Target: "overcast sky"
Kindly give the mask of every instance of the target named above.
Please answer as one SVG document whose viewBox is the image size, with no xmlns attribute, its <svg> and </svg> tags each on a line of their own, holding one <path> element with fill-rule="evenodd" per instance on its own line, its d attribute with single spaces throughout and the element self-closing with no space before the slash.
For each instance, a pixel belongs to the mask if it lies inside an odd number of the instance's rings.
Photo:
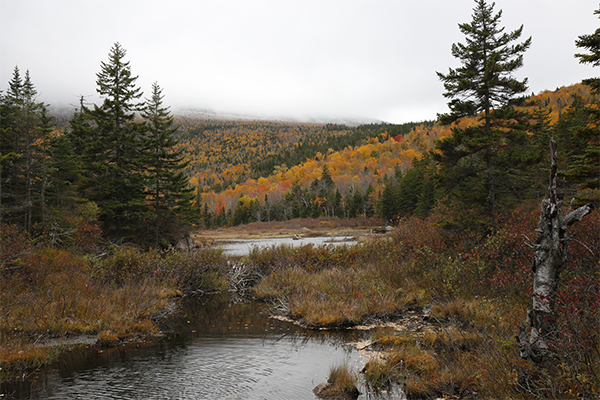
<svg viewBox="0 0 600 400">
<path fill-rule="evenodd" d="M 148 98 L 152 82 L 157 81 L 163 89 L 166 104 L 177 108 L 198 108 L 268 117 L 325 118 L 368 118 L 397 123 L 435 119 L 437 113 L 448 111 L 443 87 L 435 71 L 445 72 L 460 65 L 451 55 L 451 43 L 465 41 L 457 23 L 470 22 L 474 0 L 210 0 L 0 0 L 0 89 L 6 90 L 16 64 L 23 73 L 28 69 L 42 101 L 55 105 L 77 104 L 82 94 L 91 102 L 99 102 L 96 92 L 96 75 L 114 43 L 119 42 L 126 50 L 133 74 L 139 76 L 137 83 Z M 497 0 L 495 10 L 504 10 L 501 24 L 511 31 L 524 24 L 522 40 L 532 35 L 532 46 L 525 55 L 525 65 L 517 74 L 518 78 L 529 77 L 530 93 L 570 85 L 599 74 L 592 67 L 579 64 L 574 55 L 578 51 L 574 43 L 579 35 L 593 33 L 600 23 L 593 11 L 599 8 L 598 0 Z"/>
</svg>

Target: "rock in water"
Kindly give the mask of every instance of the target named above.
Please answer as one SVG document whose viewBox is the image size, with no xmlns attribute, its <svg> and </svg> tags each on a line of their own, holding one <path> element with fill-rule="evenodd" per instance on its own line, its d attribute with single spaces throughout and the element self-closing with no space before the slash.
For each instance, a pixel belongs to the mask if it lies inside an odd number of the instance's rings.
<svg viewBox="0 0 600 400">
<path fill-rule="evenodd" d="M 334 384 L 327 382 L 318 385 L 313 389 L 313 393 L 319 398 L 325 400 L 353 400 L 357 399 L 360 393 L 356 387 L 354 387 L 350 390 L 341 390 L 341 392 L 339 388 L 336 388 Z"/>
<path fill-rule="evenodd" d="M 313 390 L 313 392 L 317 397 L 322 398 L 328 398 L 326 397 L 328 390 L 329 389 L 333 386 L 329 383 L 325 382 L 316 386 Z"/>
</svg>

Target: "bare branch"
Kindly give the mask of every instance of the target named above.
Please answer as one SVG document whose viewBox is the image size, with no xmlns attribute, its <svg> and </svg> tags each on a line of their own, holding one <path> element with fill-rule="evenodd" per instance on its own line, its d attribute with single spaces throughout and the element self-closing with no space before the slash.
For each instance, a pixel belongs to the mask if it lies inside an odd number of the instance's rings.
<svg viewBox="0 0 600 400">
<path fill-rule="evenodd" d="M 589 203 L 580 207 L 575 210 L 568 213 L 561 219 L 561 228 L 565 230 L 569 226 L 578 221 L 580 221 L 587 215 L 593 211 L 595 207 L 593 203 Z"/>
</svg>

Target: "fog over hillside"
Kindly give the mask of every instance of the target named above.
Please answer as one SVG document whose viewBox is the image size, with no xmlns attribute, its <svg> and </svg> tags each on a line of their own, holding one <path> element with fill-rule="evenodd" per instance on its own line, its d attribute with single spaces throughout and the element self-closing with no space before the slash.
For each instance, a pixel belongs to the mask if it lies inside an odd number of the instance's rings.
<svg viewBox="0 0 600 400">
<path fill-rule="evenodd" d="M 78 103 L 81 95 L 90 103 L 101 103 L 96 91 L 96 75 L 114 43 L 119 42 L 125 50 L 138 86 L 147 96 L 155 80 L 164 90 L 165 102 L 174 109 L 216 110 L 218 114 L 301 121 L 385 121 L 396 123 L 435 119 L 437 114 L 448 111 L 443 86 L 435 73 L 458 67 L 459 63 L 451 54 L 452 44 L 465 41 L 458 24 L 470 21 L 474 0 L 430 1 L 324 1 L 283 2 L 274 0 L 199 2 L 175 0 L 169 2 L 129 0 L 119 1 L 118 11 L 101 0 L 72 1 L 22 0 L 0 0 L 0 90 L 5 90 L 16 65 L 24 73 L 28 69 L 41 101 L 61 107 Z M 599 7 L 596 0 L 497 0 L 495 9 L 502 12 L 501 24 L 509 33 L 523 25 L 522 39 L 532 36 L 532 45 L 525 55 L 523 68 L 518 71 L 517 78 L 528 77 L 530 93 L 571 85 L 596 74 L 591 66 L 581 65 L 575 57 L 577 36 L 594 32 L 599 20 L 592 12 Z"/>
</svg>

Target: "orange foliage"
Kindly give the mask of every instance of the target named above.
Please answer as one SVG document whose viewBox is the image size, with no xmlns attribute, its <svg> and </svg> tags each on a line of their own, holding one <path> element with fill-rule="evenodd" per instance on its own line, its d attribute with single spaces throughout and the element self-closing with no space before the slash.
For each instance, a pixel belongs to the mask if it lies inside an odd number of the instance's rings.
<svg viewBox="0 0 600 400">
<path fill-rule="evenodd" d="M 240 197 L 246 195 L 263 202 L 266 194 L 272 202 L 280 200 L 293 183 L 306 187 L 321 176 L 323 165 L 327 164 L 334 182 L 344 196 L 353 188 L 359 188 L 363 191 L 371 184 L 378 194 L 383 188 L 383 176 L 393 176 L 396 168 L 406 170 L 414 159 L 420 159 L 423 154 L 433 149 L 435 141 L 451 136 L 453 126 L 464 128 L 479 123 L 478 117 L 465 117 L 451 125 L 421 124 L 412 129 L 409 134 L 392 137 L 387 131 L 367 140 L 362 145 L 350 146 L 336 152 L 330 149 L 326 154 L 318 153 L 300 164 L 289 166 L 284 164 L 275 167 L 273 174 L 256 179 L 250 175 L 251 164 L 262 158 L 296 147 L 309 138 L 323 138 L 329 135 L 344 135 L 350 132 L 342 130 L 328 131 L 324 125 L 280 122 L 276 121 L 232 121 L 198 120 L 178 117 L 177 122 L 183 131 L 180 145 L 190 162 L 188 170 L 192 183 L 201 189 L 203 202 L 215 210 L 237 204 Z M 588 103 L 593 100 L 588 87 L 580 84 L 551 91 L 545 91 L 531 97 L 538 104 L 527 106 L 529 112 L 540 105 L 550 111 L 551 123 L 557 122 L 560 112 L 571 104 L 574 95 L 579 95 Z M 222 185 L 217 192 L 213 191 L 216 185 Z"/>
</svg>

